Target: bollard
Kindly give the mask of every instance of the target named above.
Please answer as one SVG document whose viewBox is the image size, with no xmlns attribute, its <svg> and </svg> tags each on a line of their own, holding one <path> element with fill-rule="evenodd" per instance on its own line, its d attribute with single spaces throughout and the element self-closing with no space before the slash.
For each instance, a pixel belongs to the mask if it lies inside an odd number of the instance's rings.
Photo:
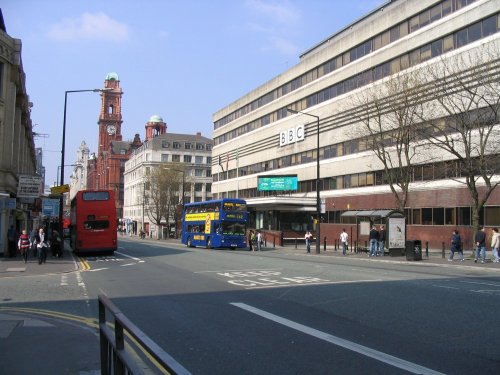
<svg viewBox="0 0 500 375">
<path fill-rule="evenodd" d="M 445 244 L 446 243 L 442 242 L 442 259 L 445 259 Z"/>
<path fill-rule="evenodd" d="M 275 243 L 276 239 L 277 238 L 273 237 L 273 248 L 275 248 Z"/>
<path fill-rule="evenodd" d="M 337 251 L 337 244 L 338 244 L 336 239 L 334 242 L 334 250 Z"/>
<path fill-rule="evenodd" d="M 297 238 L 295 238 L 295 249 L 297 249 Z"/>
<path fill-rule="evenodd" d="M 365 242 L 365 248 L 367 253 L 369 253 L 368 244 L 366 240 Z"/>
<path fill-rule="evenodd" d="M 354 241 L 354 252 L 357 253 L 358 251 L 357 245 L 357 241 Z M 352 253 L 352 249 L 351 247 L 351 251 Z"/>
<path fill-rule="evenodd" d="M 429 258 L 429 244 L 427 240 L 426 243 L 426 258 Z"/>
<path fill-rule="evenodd" d="M 327 239 L 325 235 L 324 240 L 324 251 L 326 251 L 326 245 Z"/>
</svg>

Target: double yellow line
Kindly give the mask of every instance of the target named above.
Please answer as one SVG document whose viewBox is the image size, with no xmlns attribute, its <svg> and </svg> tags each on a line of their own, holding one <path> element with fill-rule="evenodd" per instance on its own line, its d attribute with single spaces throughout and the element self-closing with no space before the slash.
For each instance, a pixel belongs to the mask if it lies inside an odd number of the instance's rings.
<svg viewBox="0 0 500 375">
<path fill-rule="evenodd" d="M 87 271 L 91 268 L 88 262 L 84 259 L 80 257 L 78 257 L 78 262 L 80 266 L 78 267 L 83 271 Z"/>
</svg>

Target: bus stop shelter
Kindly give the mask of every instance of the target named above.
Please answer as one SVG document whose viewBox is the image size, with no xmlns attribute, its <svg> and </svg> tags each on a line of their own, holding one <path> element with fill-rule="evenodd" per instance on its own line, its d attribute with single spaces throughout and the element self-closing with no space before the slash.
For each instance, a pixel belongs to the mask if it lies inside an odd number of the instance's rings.
<svg viewBox="0 0 500 375">
<path fill-rule="evenodd" d="M 405 214 L 398 210 L 352 210 L 341 213 L 341 217 L 354 217 L 356 220 L 356 242 L 357 246 L 356 251 L 360 248 L 359 243 L 359 239 L 360 235 L 364 235 L 368 236 L 371 228 L 375 223 L 382 225 L 386 228 L 386 241 L 385 248 L 389 251 L 390 255 L 401 255 L 405 250 L 406 231 Z"/>
</svg>

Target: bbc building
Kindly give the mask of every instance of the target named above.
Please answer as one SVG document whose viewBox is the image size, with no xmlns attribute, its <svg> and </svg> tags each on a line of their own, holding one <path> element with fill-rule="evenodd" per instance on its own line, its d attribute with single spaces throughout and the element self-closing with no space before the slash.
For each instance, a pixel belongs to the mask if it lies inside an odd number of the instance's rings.
<svg viewBox="0 0 500 375">
<path fill-rule="evenodd" d="M 459 229 L 466 247 L 472 248 L 473 202 L 464 171 L 462 155 L 468 152 L 464 145 L 457 154 L 446 148 L 445 140 L 460 138 L 459 127 L 468 129 L 471 142 L 485 146 L 466 160 L 474 162 L 488 158 L 489 167 L 479 170 L 488 174 L 489 185 L 480 177 L 475 182 L 480 199 L 487 197 L 479 212 L 478 224 L 488 227 L 500 226 L 500 188 L 492 188 L 500 179 L 499 105 L 500 49 L 500 2 L 493 0 L 395 0 L 388 2 L 309 49 L 301 55 L 299 63 L 214 114 L 212 169 L 214 198 L 235 197 L 246 199 L 251 213 L 251 227 L 265 230 L 269 236 L 291 237 L 302 235 L 308 229 L 315 229 L 320 211 L 321 239 L 332 245 L 344 228 L 361 242 L 358 221 L 383 224 L 386 213 L 399 209 L 405 216 L 407 238 L 416 238 L 434 248 L 448 247 L 452 230 Z M 407 195 L 400 203 L 401 187 L 388 182 L 398 171 L 410 171 Z M 406 133 L 408 144 L 396 140 L 398 128 L 415 130 Z M 461 108 L 457 98 L 463 98 L 470 106 Z M 401 152 L 401 144 L 406 147 L 408 153 Z M 486 132 L 489 138 L 483 143 Z"/>
</svg>

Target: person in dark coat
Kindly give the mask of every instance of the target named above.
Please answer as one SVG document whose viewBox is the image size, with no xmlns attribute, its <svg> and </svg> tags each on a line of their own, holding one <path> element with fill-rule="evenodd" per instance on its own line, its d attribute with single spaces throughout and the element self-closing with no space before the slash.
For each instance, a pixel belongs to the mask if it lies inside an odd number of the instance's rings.
<svg viewBox="0 0 500 375">
<path fill-rule="evenodd" d="M 369 255 L 370 257 L 374 257 L 376 256 L 379 238 L 379 233 L 376 228 L 377 227 L 373 226 L 369 233 L 370 251 Z"/>
<path fill-rule="evenodd" d="M 474 262 L 477 263 L 478 259 L 481 258 L 481 263 L 486 263 L 486 238 L 485 229 L 484 227 L 480 227 L 480 229 L 476 232 L 475 237 L 476 251 L 475 258 Z"/>
<path fill-rule="evenodd" d="M 380 226 L 378 244 L 378 251 L 381 257 L 382 256 L 383 258 L 385 250 L 386 232 L 384 226 Z"/>
<path fill-rule="evenodd" d="M 460 256 L 460 260 L 464 262 L 464 259 L 461 242 L 461 238 L 457 230 L 453 230 L 451 239 L 450 256 L 448 260 L 449 261 L 453 261 L 453 258 L 456 251 Z"/>
</svg>

